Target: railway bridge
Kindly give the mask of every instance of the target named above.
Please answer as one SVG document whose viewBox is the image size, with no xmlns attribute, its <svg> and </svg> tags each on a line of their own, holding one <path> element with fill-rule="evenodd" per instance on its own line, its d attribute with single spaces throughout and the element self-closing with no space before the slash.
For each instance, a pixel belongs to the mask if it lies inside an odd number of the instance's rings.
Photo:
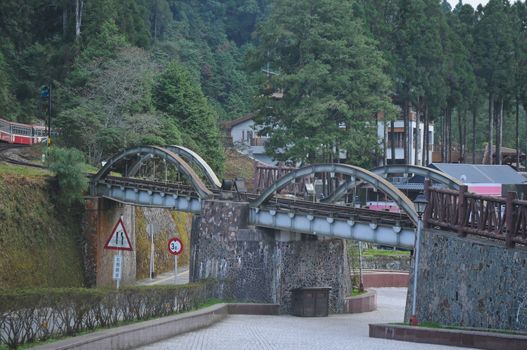
<svg viewBox="0 0 527 350">
<path fill-rule="evenodd" d="M 419 173 L 453 189 L 459 188 L 459 182 L 435 170 L 416 166 L 392 166 L 377 168 L 370 171 L 354 166 L 342 164 L 317 164 L 300 168 L 280 178 L 259 195 L 244 193 L 237 201 L 244 201 L 249 203 L 248 223 L 255 226 L 314 235 L 358 240 L 412 249 L 415 239 L 415 226 L 418 217 L 413 204 L 408 197 L 382 176 L 393 173 Z M 127 149 L 112 157 L 98 173 L 92 177 L 90 191 L 92 196 L 104 197 L 121 203 L 139 206 L 156 207 L 200 214 L 205 201 L 225 199 L 225 190 L 220 189 L 222 184 L 209 165 L 196 153 L 182 146 L 143 146 Z M 322 202 L 309 201 L 302 198 L 285 198 L 275 195 L 290 184 L 321 173 L 329 173 L 333 176 L 340 175 L 345 179 L 335 192 Z M 383 193 L 401 209 L 401 213 L 364 209 L 335 203 L 351 189 L 359 185 L 366 184 Z M 136 177 L 141 167 L 149 160 L 157 157 L 165 164 L 172 164 L 181 175 L 182 181 L 176 182 L 143 180 Z M 120 177 L 110 176 L 111 171 L 116 169 L 124 173 Z"/>
<path fill-rule="evenodd" d="M 283 312 L 291 311 L 291 290 L 298 287 L 313 286 L 331 287 L 329 308 L 335 312 L 342 311 L 342 301 L 350 292 L 350 275 L 346 255 L 346 240 L 356 240 L 413 249 L 416 238 L 417 214 L 410 199 L 385 178 L 391 174 L 416 174 L 427 178 L 425 190 L 429 203 L 424 216 L 425 230 L 420 246 L 424 251 L 417 275 L 429 279 L 417 289 L 418 313 L 432 321 L 448 322 L 449 317 L 459 325 L 470 318 L 472 326 L 484 318 L 484 312 L 474 312 L 482 309 L 482 301 L 471 292 L 483 294 L 472 276 L 465 275 L 458 267 L 470 265 L 463 255 L 471 254 L 478 269 L 486 273 L 487 281 L 495 281 L 497 254 L 501 260 L 514 259 L 504 269 L 510 274 L 518 265 L 518 251 L 514 244 L 527 244 L 527 202 L 518 200 L 512 194 L 506 199 L 489 198 L 468 193 L 466 186 L 438 171 L 418 166 L 396 165 L 367 170 L 355 166 L 339 164 L 315 164 L 294 170 L 271 182 L 258 194 L 231 191 L 226 188 L 203 159 L 197 154 L 181 146 L 143 146 L 127 149 L 112 157 L 99 172 L 91 178 L 90 190 L 92 198 L 87 200 L 86 221 L 91 224 L 86 234 L 98 285 L 112 281 L 99 276 L 106 274 L 100 267 L 102 263 L 109 262 L 111 257 L 101 248 L 118 215 L 129 217 L 127 226 L 133 228 L 133 206 L 147 206 L 193 213 L 191 244 L 190 281 L 211 277 L 220 281 L 222 297 L 251 301 L 280 303 Z M 396 203 L 401 212 L 381 211 L 357 207 L 352 203 L 347 203 L 342 199 L 360 185 L 381 193 L 388 200 Z M 282 192 L 292 185 L 301 185 L 315 177 L 338 179 L 332 193 L 321 201 L 290 196 Z M 482 248 L 471 239 L 490 238 L 499 245 L 496 251 Z M 444 305 L 459 305 L 460 312 L 435 312 Z M 513 295 L 527 294 L 526 285 L 514 291 Z M 134 252 L 130 252 L 129 263 L 134 267 Z M 526 263 L 527 253 L 523 253 L 521 262 Z M 130 271 L 130 281 L 134 278 L 134 271 Z M 435 301 L 426 300 L 435 295 Z M 458 284 L 466 285 L 460 290 Z"/>
</svg>

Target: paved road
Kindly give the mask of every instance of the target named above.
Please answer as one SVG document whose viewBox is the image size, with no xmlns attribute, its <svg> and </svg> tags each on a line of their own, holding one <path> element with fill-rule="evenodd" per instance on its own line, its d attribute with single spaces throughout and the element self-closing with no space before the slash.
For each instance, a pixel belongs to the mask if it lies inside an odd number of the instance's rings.
<svg viewBox="0 0 527 350">
<path fill-rule="evenodd" d="M 379 349 L 402 350 L 421 349 L 425 350 L 456 349 L 460 348 L 368 338 L 368 324 L 383 322 L 400 322 L 403 318 L 406 293 L 406 288 L 379 288 L 378 293 L 378 311 L 353 315 L 335 315 L 325 318 L 303 318 L 291 316 L 266 316 L 232 315 L 208 328 L 188 333 L 142 348 L 144 350 L 175 350 L 179 349 L 242 350 L 261 349 L 272 350 L 306 350 L 311 349 L 322 350 L 326 349 L 337 350 L 345 349 L 362 350 Z"/>
<path fill-rule="evenodd" d="M 178 269 L 177 283 L 175 283 L 174 272 L 168 272 L 157 275 L 154 280 L 149 278 L 137 281 L 135 284 L 138 285 L 156 285 L 163 284 L 163 285 L 170 284 L 189 284 L 189 274 L 188 267 L 185 266 Z"/>
</svg>

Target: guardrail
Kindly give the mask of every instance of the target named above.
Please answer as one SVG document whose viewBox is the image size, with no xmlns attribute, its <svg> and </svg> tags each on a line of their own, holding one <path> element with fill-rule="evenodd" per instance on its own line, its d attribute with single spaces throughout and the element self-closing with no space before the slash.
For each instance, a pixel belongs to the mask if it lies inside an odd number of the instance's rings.
<svg viewBox="0 0 527 350">
<path fill-rule="evenodd" d="M 517 243 L 527 245 L 527 201 L 516 199 L 516 192 L 509 192 L 505 198 L 486 196 L 469 193 L 466 186 L 461 186 L 459 191 L 443 189 L 432 188 L 429 182 L 425 182 L 425 194 L 429 203 L 424 214 L 425 227 L 435 227 L 458 232 L 462 237 L 469 234 L 504 241 L 509 249 Z"/>
</svg>

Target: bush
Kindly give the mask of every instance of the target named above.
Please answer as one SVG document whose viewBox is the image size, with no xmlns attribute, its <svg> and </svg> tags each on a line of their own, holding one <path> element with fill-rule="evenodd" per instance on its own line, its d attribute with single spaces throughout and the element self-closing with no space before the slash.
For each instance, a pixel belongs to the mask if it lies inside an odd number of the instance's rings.
<svg viewBox="0 0 527 350">
<path fill-rule="evenodd" d="M 83 193 L 87 188 L 88 182 L 83 170 L 83 166 L 84 158 L 81 152 L 75 149 L 71 149 L 52 147 L 48 154 L 47 160 L 50 170 L 55 173 L 58 189 L 58 196 L 56 197 L 58 204 L 65 208 L 69 208 L 73 205 L 81 202 Z"/>
<path fill-rule="evenodd" d="M 116 326 L 121 322 L 130 322 L 165 316 L 175 313 L 191 310 L 201 305 L 214 295 L 215 284 L 211 281 L 205 281 L 201 283 L 183 285 L 163 286 L 126 287 L 119 290 L 74 288 L 58 289 L 0 290 L 0 343 L 4 343 L 10 348 L 15 349 L 22 344 L 59 336 L 71 336 L 83 331 L 104 327 Z"/>
</svg>

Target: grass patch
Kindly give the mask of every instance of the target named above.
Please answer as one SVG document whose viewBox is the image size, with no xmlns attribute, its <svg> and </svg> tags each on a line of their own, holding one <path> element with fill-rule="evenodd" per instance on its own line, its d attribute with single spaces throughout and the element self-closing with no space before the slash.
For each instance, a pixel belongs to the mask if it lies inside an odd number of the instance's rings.
<svg viewBox="0 0 527 350">
<path fill-rule="evenodd" d="M 360 289 L 354 288 L 353 289 L 351 295 L 352 297 L 362 295 L 367 293 L 367 291 L 366 290 L 362 291 Z"/>
<path fill-rule="evenodd" d="M 36 168 L 18 165 L 4 163 L 0 163 L 0 174 L 9 174 L 23 176 L 49 176 L 52 174 L 46 169 Z"/>
<path fill-rule="evenodd" d="M 374 249 L 367 249 L 363 251 L 363 256 L 368 257 L 385 256 L 389 257 L 410 256 L 410 251 L 394 250 Z"/>
</svg>

